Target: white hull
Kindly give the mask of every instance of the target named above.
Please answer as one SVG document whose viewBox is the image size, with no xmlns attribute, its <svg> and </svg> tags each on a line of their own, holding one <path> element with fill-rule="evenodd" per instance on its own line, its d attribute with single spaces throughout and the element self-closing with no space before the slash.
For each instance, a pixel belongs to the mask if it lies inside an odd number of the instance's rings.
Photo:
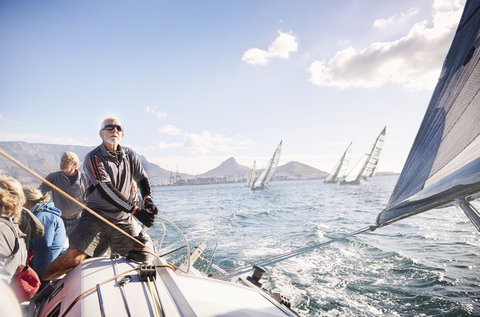
<svg viewBox="0 0 480 317">
<path fill-rule="evenodd" d="M 134 316 L 163 316 L 183 316 L 297 316 L 294 312 L 280 304 L 265 292 L 244 279 L 237 279 L 236 283 L 227 282 L 206 277 L 191 267 L 189 274 L 173 271 L 164 259 L 159 258 L 149 264 L 156 266 L 156 278 L 151 278 L 151 282 L 139 280 L 138 269 L 142 263 L 134 262 L 125 257 L 113 259 L 103 257 L 88 259 L 69 273 L 52 288 L 45 289 L 34 298 L 30 304 L 29 316 L 49 316 L 55 311 L 59 312 L 54 316 L 61 316 L 68 310 L 67 316 L 86 316 L 91 317 L 102 316 L 102 312 L 107 316 Z M 130 276 L 131 280 L 123 286 L 123 291 L 119 283 L 125 276 Z M 114 275 L 119 277 L 109 281 Z"/>
</svg>

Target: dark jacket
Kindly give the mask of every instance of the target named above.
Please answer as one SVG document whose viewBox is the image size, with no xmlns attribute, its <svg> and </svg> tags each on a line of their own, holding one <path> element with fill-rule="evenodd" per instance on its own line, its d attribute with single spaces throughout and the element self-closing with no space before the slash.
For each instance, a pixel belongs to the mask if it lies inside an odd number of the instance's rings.
<svg viewBox="0 0 480 317">
<path fill-rule="evenodd" d="M 19 225 L 21 231 L 26 234 L 25 240 L 27 251 L 29 248 L 30 238 L 35 239 L 40 238 L 44 236 L 44 226 L 36 216 L 28 209 L 23 207 L 22 212 L 22 219 Z"/>
</svg>

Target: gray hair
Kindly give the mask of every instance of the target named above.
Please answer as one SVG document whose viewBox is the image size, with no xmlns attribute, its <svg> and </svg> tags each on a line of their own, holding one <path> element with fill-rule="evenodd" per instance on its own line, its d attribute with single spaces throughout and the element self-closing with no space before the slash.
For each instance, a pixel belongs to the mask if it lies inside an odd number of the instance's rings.
<svg viewBox="0 0 480 317">
<path fill-rule="evenodd" d="M 77 154 L 73 152 L 69 151 L 65 151 L 62 155 L 62 158 L 66 158 L 70 161 L 74 163 L 75 163 L 75 169 L 78 169 L 81 164 L 81 163 Z"/>
<path fill-rule="evenodd" d="M 121 122 L 119 118 L 112 116 L 113 117 L 108 117 L 106 118 L 102 121 L 100 130 L 104 130 L 103 129 L 105 126 L 105 122 L 109 120 L 119 120 L 117 121 Z"/>
</svg>

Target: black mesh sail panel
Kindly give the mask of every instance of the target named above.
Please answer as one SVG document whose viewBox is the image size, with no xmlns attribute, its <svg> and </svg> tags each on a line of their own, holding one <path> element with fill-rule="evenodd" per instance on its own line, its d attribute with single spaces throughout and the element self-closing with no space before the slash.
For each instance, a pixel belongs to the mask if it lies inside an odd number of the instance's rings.
<svg viewBox="0 0 480 317">
<path fill-rule="evenodd" d="M 401 174 L 386 208 L 378 216 L 376 225 L 383 226 L 406 217 L 449 203 L 459 197 L 471 195 L 480 192 L 480 48 L 479 32 L 480 28 L 480 1 L 467 1 L 464 11 L 451 47 L 445 60 L 440 77 L 413 145 Z"/>
</svg>

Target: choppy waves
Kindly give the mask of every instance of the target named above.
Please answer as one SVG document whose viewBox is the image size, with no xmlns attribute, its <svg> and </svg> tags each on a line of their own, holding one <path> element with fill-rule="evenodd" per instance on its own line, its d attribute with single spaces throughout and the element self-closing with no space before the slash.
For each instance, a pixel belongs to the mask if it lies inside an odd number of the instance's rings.
<svg viewBox="0 0 480 317">
<path fill-rule="evenodd" d="M 340 241 L 266 268 L 265 287 L 288 296 L 300 316 L 474 316 L 480 314 L 480 305 L 478 301 L 480 247 L 480 235 L 461 212 L 451 207 L 428 212 L 379 229 Z M 172 221 L 183 230 L 191 247 L 202 241 L 212 241 L 200 266 L 206 267 L 215 242 L 219 243 L 214 262 L 224 269 L 323 242 L 374 224 L 376 216 L 387 203 L 396 180 L 396 176 L 373 177 L 367 184 L 351 186 L 325 185 L 322 180 L 271 182 L 269 190 L 253 192 L 241 184 L 174 187 L 159 187 L 154 189 L 154 199 L 160 209 L 160 215 Z M 178 235 L 169 227 L 163 251 L 169 251 L 182 245 Z M 169 254 L 169 260 L 179 263 L 185 259 L 185 250 Z M 161 238 L 161 226 L 156 226 L 149 232 L 154 239 Z"/>
</svg>

